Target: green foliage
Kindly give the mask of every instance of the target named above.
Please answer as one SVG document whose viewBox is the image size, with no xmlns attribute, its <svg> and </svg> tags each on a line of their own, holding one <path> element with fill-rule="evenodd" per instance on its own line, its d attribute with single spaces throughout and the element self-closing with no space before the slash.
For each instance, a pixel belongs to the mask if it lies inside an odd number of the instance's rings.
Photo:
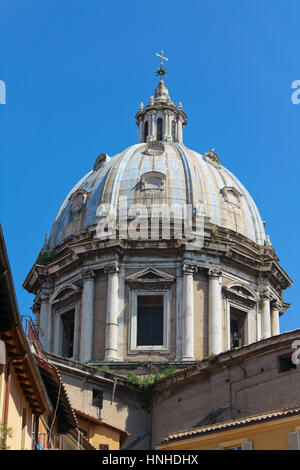
<svg viewBox="0 0 300 470">
<path fill-rule="evenodd" d="M 215 354 L 210 354 L 207 358 L 206 360 L 210 362 L 216 362 L 218 360 L 218 356 Z"/>
<path fill-rule="evenodd" d="M 45 265 L 47 264 L 58 256 L 58 254 L 56 250 L 55 249 L 51 249 L 51 250 L 42 251 L 39 255 L 37 259 L 36 263 L 41 265 Z"/>
<path fill-rule="evenodd" d="M 111 370 L 109 366 L 105 365 L 101 367 L 100 370 L 106 372 L 111 372 Z"/>
<path fill-rule="evenodd" d="M 130 383 L 136 386 L 141 390 L 145 392 L 146 394 L 151 395 L 153 391 L 155 383 L 159 380 L 175 373 L 179 370 L 176 366 L 167 366 L 162 369 L 160 373 L 154 374 L 150 374 L 146 376 L 141 377 L 141 376 L 136 375 L 134 371 L 128 371 L 127 378 Z"/>
<path fill-rule="evenodd" d="M 164 367 L 161 372 L 161 375 L 165 376 L 163 377 L 168 376 L 174 374 L 180 370 L 174 365 L 169 365 L 165 367 Z"/>
<path fill-rule="evenodd" d="M 7 450 L 10 448 L 6 445 L 6 441 L 7 437 L 12 437 L 12 428 L 9 428 L 5 426 L 1 421 L 0 423 L 0 450 Z"/>
</svg>

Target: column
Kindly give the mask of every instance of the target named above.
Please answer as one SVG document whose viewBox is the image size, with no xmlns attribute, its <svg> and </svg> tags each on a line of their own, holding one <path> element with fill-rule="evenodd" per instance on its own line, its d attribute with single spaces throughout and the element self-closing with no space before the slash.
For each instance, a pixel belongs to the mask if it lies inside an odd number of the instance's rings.
<svg viewBox="0 0 300 470">
<path fill-rule="evenodd" d="M 170 140 L 169 124 L 170 120 L 170 115 L 168 111 L 164 111 L 164 119 L 163 140 L 167 142 L 171 141 Z"/>
<path fill-rule="evenodd" d="M 254 305 L 252 309 L 248 310 L 247 315 L 245 321 L 245 345 L 253 343 L 255 340 L 256 335 L 255 328 L 255 320 L 256 312 L 254 309 Z"/>
<path fill-rule="evenodd" d="M 169 142 L 173 141 L 172 140 L 172 126 L 171 128 L 172 118 L 173 116 L 169 111 L 168 116 L 168 132 Z"/>
<path fill-rule="evenodd" d="M 279 320 L 280 312 L 282 308 L 282 304 L 278 301 L 274 301 L 273 303 L 272 301 L 271 316 L 271 332 L 272 336 L 280 334 L 280 329 Z"/>
<path fill-rule="evenodd" d="M 222 275 L 221 271 L 215 268 L 211 268 L 208 273 L 209 277 L 209 354 L 213 354 L 218 355 L 223 351 L 223 318 L 222 299 L 222 295 L 220 279 Z"/>
<path fill-rule="evenodd" d="M 125 267 L 121 266 L 118 281 L 118 289 L 119 293 L 118 298 L 118 360 L 123 362 L 123 346 L 124 322 L 125 300 Z"/>
<path fill-rule="evenodd" d="M 262 339 L 267 338 L 271 336 L 271 322 L 270 301 L 270 297 L 268 293 L 263 293 L 261 296 L 260 306 L 262 322 Z"/>
<path fill-rule="evenodd" d="M 50 351 L 51 327 L 51 307 L 49 301 L 50 295 L 48 291 L 43 291 L 40 295 L 40 316 L 39 323 L 40 341 L 44 350 L 46 351 Z"/>
<path fill-rule="evenodd" d="M 82 303 L 81 308 L 81 323 L 80 346 L 80 362 L 87 362 L 92 360 L 93 336 L 94 308 L 94 279 L 95 275 L 92 270 L 86 270 L 82 272 L 81 277 L 83 280 Z"/>
<path fill-rule="evenodd" d="M 141 119 L 139 123 L 139 143 L 143 142 L 143 120 Z"/>
<path fill-rule="evenodd" d="M 104 272 L 108 274 L 108 283 L 107 304 L 106 327 L 105 354 L 105 361 L 119 361 L 118 352 L 118 318 L 119 280 L 119 267 L 115 265 L 104 267 Z"/>
<path fill-rule="evenodd" d="M 182 118 L 179 116 L 178 115 L 177 122 L 177 141 L 180 143 L 182 143 Z"/>
<path fill-rule="evenodd" d="M 152 141 L 156 141 L 157 139 L 156 125 L 155 114 L 156 114 L 154 110 L 151 114 L 151 139 Z"/>
<path fill-rule="evenodd" d="M 189 264 L 184 264 L 182 269 L 183 271 L 183 325 L 182 346 L 182 361 L 194 361 L 194 306 L 193 283 L 193 274 L 197 272 L 198 268 L 196 266 Z"/>
<path fill-rule="evenodd" d="M 183 284 L 182 273 L 180 267 L 176 271 L 176 360 L 181 360 L 182 356 L 182 308 Z"/>
</svg>

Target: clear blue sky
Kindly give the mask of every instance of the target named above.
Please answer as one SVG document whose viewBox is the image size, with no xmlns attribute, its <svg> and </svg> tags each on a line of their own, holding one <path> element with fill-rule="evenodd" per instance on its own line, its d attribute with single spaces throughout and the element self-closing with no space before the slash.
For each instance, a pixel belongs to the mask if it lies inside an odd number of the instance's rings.
<svg viewBox="0 0 300 470">
<path fill-rule="evenodd" d="M 147 102 L 157 83 L 154 71 L 160 65 L 154 54 L 162 49 L 169 59 L 167 83 L 172 99 L 177 103 L 181 100 L 189 121 L 184 132 L 184 145 L 202 153 L 214 147 L 224 166 L 234 172 L 251 193 L 266 223 L 266 228 L 283 267 L 294 281 L 294 286 L 286 291 L 284 299 L 293 305 L 281 322 L 282 331 L 300 328 L 299 305 L 299 195 L 300 105 L 291 104 L 292 82 L 300 78 L 300 4 L 298 0 L 281 1 L 277 0 L 160 0 L 113 0 L 109 2 L 100 0 L 11 0 L 7 2 L 0 0 L 0 79 L 6 82 L 8 104 L 0 105 L 1 207 L 1 222 L 5 237 L 21 313 L 28 313 L 34 297 L 22 290 L 22 284 L 41 248 L 45 233 L 49 233 L 52 223 L 65 196 L 77 181 L 91 169 L 96 158 L 102 152 L 112 155 L 137 142 L 138 132 L 134 118 L 140 101 Z"/>
</svg>

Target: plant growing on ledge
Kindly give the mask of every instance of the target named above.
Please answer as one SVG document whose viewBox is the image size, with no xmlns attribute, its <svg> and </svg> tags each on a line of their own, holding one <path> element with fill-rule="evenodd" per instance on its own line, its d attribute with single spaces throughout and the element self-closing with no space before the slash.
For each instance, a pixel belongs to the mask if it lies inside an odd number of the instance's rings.
<svg viewBox="0 0 300 470">
<path fill-rule="evenodd" d="M 212 363 L 218 361 L 218 356 L 215 354 L 210 354 L 207 358 L 206 360 Z"/>
<path fill-rule="evenodd" d="M 162 378 L 172 375 L 179 371 L 176 366 L 167 366 L 160 372 L 156 374 L 150 374 L 145 377 L 141 377 L 135 374 L 135 372 L 131 371 L 127 374 L 127 378 L 130 383 L 136 386 L 141 390 L 145 392 L 147 395 L 151 396 L 152 394 L 155 382 Z"/>
<path fill-rule="evenodd" d="M 58 255 L 57 251 L 54 249 L 49 250 L 41 251 L 37 259 L 36 263 L 41 265 L 45 265 L 47 264 L 57 257 Z"/>
</svg>

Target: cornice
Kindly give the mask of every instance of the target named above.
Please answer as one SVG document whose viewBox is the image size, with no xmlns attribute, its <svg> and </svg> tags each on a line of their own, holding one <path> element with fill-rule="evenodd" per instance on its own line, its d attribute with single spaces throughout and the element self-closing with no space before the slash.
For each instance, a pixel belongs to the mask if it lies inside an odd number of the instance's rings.
<svg viewBox="0 0 300 470">
<path fill-rule="evenodd" d="M 176 256 L 176 252 L 183 260 L 185 251 L 183 242 L 179 240 L 163 240 L 155 241 L 150 240 L 142 241 L 138 240 L 130 241 L 120 239 L 103 241 L 94 238 L 95 226 L 66 240 L 56 248 L 58 255 L 46 265 L 35 264 L 31 269 L 24 282 L 23 287 L 35 295 L 47 278 L 56 277 L 66 272 L 84 265 L 92 260 L 101 253 L 117 252 L 120 256 L 131 255 L 135 252 L 139 254 L 140 250 L 146 251 L 150 255 L 152 250 L 169 251 L 170 256 Z M 197 264 L 197 253 L 200 260 L 204 255 L 215 259 L 214 264 L 223 269 L 234 263 L 237 270 L 239 265 L 243 270 L 247 269 L 253 276 L 265 276 L 278 292 L 292 285 L 292 281 L 278 263 L 278 258 L 273 250 L 256 244 L 240 235 L 207 223 L 205 227 L 205 233 L 204 246 L 200 252 L 194 252 L 192 263 Z"/>
</svg>

